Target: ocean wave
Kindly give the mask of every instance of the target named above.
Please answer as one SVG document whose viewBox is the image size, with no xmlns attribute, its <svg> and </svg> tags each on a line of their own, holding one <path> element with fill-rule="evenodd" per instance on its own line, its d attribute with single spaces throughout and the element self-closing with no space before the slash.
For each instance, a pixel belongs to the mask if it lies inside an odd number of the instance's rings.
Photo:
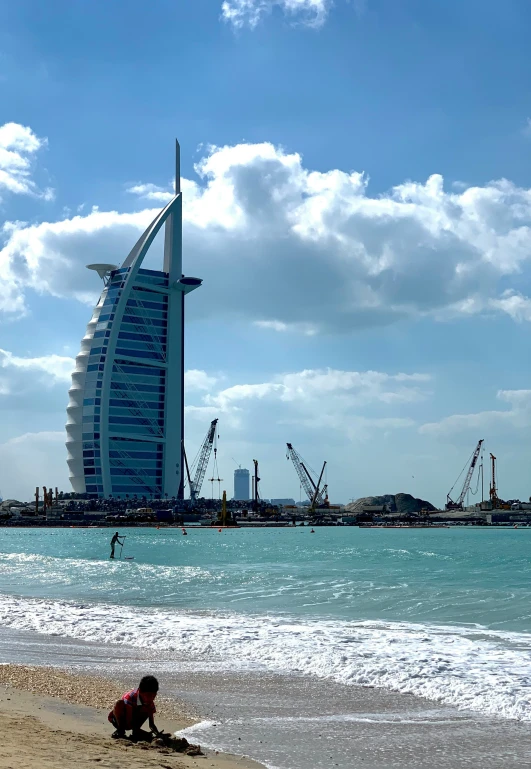
<svg viewBox="0 0 531 769">
<path fill-rule="evenodd" d="M 0 566 L 2 577 L 19 576 L 26 580 L 31 578 L 33 585 L 37 579 L 44 583 L 57 583 L 58 580 L 66 584 L 86 582 L 92 580 L 99 585 L 103 579 L 117 577 L 117 589 L 123 580 L 124 561 L 119 558 L 91 559 L 75 557 L 61 557 L 30 553 L 0 553 Z M 223 577 L 223 571 L 215 574 L 210 570 L 200 566 L 184 565 L 162 565 L 140 562 L 127 561 L 127 568 L 133 571 L 136 577 L 142 580 L 155 580 L 159 582 L 164 579 L 173 580 L 177 579 L 181 582 L 197 580 L 220 581 Z"/>
<path fill-rule="evenodd" d="M 480 627 L 456 627 L 398 622 L 356 621 L 218 612 L 213 613 L 140 608 L 103 604 L 18 598 L 0 595 L 0 622 L 6 627 L 106 644 L 117 644 L 174 654 L 177 659 L 220 662 L 232 670 L 251 670 L 310 675 L 346 684 L 385 688 L 496 716 L 531 721 L 531 636 L 521 633 L 499 632 Z"/>
</svg>

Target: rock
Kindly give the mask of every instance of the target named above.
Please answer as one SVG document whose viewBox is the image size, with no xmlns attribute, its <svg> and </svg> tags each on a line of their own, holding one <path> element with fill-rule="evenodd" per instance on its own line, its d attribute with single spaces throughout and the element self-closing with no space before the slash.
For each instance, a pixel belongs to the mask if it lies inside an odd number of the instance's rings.
<svg viewBox="0 0 531 769">
<path fill-rule="evenodd" d="M 383 495 L 379 496 L 372 496 L 360 498 L 346 506 L 347 511 L 363 513 L 364 509 L 376 507 L 382 507 L 386 506 L 390 512 L 395 512 L 396 510 L 394 495 Z"/>
<path fill-rule="evenodd" d="M 424 510 L 434 511 L 436 508 L 428 502 L 419 498 L 414 498 L 411 494 L 400 493 L 395 495 L 395 502 L 396 510 L 399 514 L 418 513 Z"/>
<path fill-rule="evenodd" d="M 436 509 L 431 503 L 406 493 L 400 493 L 393 495 L 385 495 L 360 498 L 353 502 L 346 505 L 345 511 L 360 514 L 364 512 L 378 514 L 393 513 L 401 515 L 416 514 L 420 513 L 422 510 L 435 511 Z"/>
<path fill-rule="evenodd" d="M 175 737 L 169 740 L 169 745 L 174 751 L 179 752 L 184 752 L 190 747 L 190 743 L 185 738 L 181 737 Z"/>
</svg>

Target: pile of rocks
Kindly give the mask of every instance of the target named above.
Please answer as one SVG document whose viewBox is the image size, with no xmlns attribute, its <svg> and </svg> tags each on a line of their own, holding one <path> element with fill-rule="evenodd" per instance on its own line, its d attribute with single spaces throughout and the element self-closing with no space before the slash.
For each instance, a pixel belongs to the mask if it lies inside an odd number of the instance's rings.
<svg viewBox="0 0 531 769">
<path fill-rule="evenodd" d="M 373 496 L 360 498 L 346 506 L 347 511 L 355 513 L 362 513 L 366 511 L 373 511 L 380 507 L 383 512 L 393 513 L 403 515 L 419 513 L 426 510 L 431 512 L 437 510 L 432 504 L 425 500 L 418 498 L 406 493 L 399 493 L 394 495 L 389 494 L 378 496 Z"/>
<path fill-rule="evenodd" d="M 200 745 L 191 744 L 183 737 L 173 737 L 164 735 L 164 736 L 156 738 L 151 744 L 155 747 L 161 748 L 169 748 L 175 752 L 183 753 L 190 756 L 203 755 Z"/>
<path fill-rule="evenodd" d="M 164 733 L 153 739 L 149 739 L 147 735 L 145 740 L 141 739 L 133 740 L 129 737 L 125 737 L 118 739 L 117 743 L 125 743 L 128 747 L 132 744 L 141 749 L 157 749 L 159 752 L 167 754 L 171 752 L 176 752 L 191 756 L 196 756 L 203 755 L 200 745 L 190 744 L 185 737 L 177 737 Z"/>
</svg>

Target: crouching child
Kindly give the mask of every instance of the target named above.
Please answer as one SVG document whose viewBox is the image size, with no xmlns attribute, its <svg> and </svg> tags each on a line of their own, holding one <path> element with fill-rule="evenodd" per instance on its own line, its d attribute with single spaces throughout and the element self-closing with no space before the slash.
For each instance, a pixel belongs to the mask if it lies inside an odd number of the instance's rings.
<svg viewBox="0 0 531 769">
<path fill-rule="evenodd" d="M 112 736 L 114 738 L 125 738 L 127 731 L 132 731 L 131 738 L 135 741 L 151 741 L 154 736 L 161 734 L 155 725 L 154 716 L 156 709 L 154 702 L 158 692 L 159 686 L 157 679 L 153 676 L 149 675 L 142 678 L 138 688 L 127 692 L 115 704 L 108 716 L 108 720 L 116 729 Z M 149 732 L 141 729 L 147 719 L 149 724 Z"/>
</svg>

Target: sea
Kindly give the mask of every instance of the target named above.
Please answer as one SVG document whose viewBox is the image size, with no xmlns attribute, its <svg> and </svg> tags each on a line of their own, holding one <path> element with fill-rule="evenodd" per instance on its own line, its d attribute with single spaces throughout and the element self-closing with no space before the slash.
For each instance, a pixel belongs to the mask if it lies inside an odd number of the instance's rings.
<svg viewBox="0 0 531 769">
<path fill-rule="evenodd" d="M 253 529 L 203 529 L 124 528 L 125 545 L 109 560 L 111 530 L 95 528 L 0 528 L 0 662 L 61 665 L 135 680 L 140 673 L 153 672 L 160 677 L 163 693 L 186 698 L 200 714 L 200 722 L 185 732 L 192 741 L 255 758 L 273 769 L 432 766 L 434 746 L 464 740 L 458 764 L 440 753 L 438 766 L 528 766 L 531 749 L 531 528 L 459 527 L 424 529 L 389 529 L 346 527 L 294 527 Z M 479 762 L 487 734 L 508 747 L 496 759 L 491 752 Z M 511 753 L 513 741 L 522 748 Z M 414 760 L 411 744 L 418 745 Z"/>
</svg>

